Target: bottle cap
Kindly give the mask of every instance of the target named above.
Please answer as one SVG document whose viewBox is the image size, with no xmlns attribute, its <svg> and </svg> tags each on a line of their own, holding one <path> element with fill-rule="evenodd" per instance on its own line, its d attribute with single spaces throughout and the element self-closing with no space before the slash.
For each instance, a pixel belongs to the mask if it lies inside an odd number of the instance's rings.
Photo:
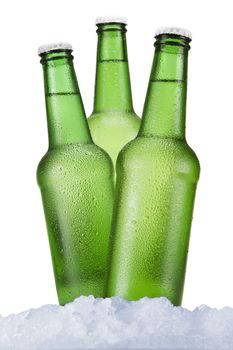
<svg viewBox="0 0 233 350">
<path fill-rule="evenodd" d="M 186 37 L 190 39 L 190 40 L 192 39 L 192 35 L 190 31 L 186 29 L 177 27 L 161 27 L 156 30 L 155 37 L 162 34 L 174 34 Z"/>
<path fill-rule="evenodd" d="M 128 20 L 126 19 L 128 18 L 122 17 L 99 17 L 97 18 L 96 19 L 96 25 L 100 24 L 111 23 L 121 23 L 127 25 Z"/>
<path fill-rule="evenodd" d="M 38 55 L 40 55 L 47 52 L 58 50 L 72 50 L 72 45 L 70 43 L 64 42 L 56 42 L 58 43 L 53 43 L 40 46 L 38 49 Z"/>
</svg>

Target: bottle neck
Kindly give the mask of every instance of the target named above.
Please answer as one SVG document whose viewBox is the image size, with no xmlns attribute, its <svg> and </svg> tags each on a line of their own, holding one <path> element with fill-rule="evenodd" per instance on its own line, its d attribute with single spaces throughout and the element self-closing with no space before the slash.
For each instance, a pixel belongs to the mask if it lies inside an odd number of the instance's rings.
<svg viewBox="0 0 233 350">
<path fill-rule="evenodd" d="M 175 35 L 159 35 L 155 44 L 155 52 L 150 79 L 142 118 L 142 123 L 139 135 L 148 136 L 157 136 L 173 138 L 184 140 L 185 136 L 186 99 L 187 89 L 187 78 L 188 56 L 189 45 L 190 39 Z"/>
<path fill-rule="evenodd" d="M 128 63 L 126 39 L 126 29 L 124 24 L 99 24 L 97 32 L 98 34 L 97 59 L 95 88 L 94 107 L 94 112 L 110 111 L 112 112 L 122 110 L 131 112 L 133 110 L 130 79 Z"/>
<path fill-rule="evenodd" d="M 59 146 L 77 143 L 88 143 L 92 142 L 79 89 L 73 64 L 73 58 L 70 50 L 64 50 L 62 51 L 55 51 L 42 54 L 41 62 L 43 66 L 45 95 L 46 106 L 48 127 L 49 143 L 49 149 L 54 148 Z"/>
</svg>

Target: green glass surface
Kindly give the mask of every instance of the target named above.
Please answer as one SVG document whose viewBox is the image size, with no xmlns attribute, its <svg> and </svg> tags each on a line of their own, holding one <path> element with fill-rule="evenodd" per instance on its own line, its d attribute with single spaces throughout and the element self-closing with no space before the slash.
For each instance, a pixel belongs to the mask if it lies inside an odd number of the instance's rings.
<svg viewBox="0 0 233 350">
<path fill-rule="evenodd" d="M 110 264 L 108 276 L 107 297 L 117 295 L 130 300 L 138 299 L 142 297 L 167 297 L 174 305 L 180 305 L 182 297 L 191 223 L 196 187 L 200 171 L 199 162 L 195 154 L 188 145 L 185 138 L 185 125 L 187 78 L 187 65 L 189 45 L 189 39 L 175 35 L 162 35 L 157 37 L 155 45 L 156 49 L 143 113 L 142 122 L 138 137 L 125 146 L 119 155 L 117 163 L 117 179 L 109 260 Z"/>
<path fill-rule="evenodd" d="M 106 275 L 106 266 L 113 199 L 113 166 L 109 156 L 92 142 L 72 61 L 71 50 L 50 52 L 42 55 L 41 61 L 43 65 L 46 106 L 49 138 L 49 149 L 40 162 L 37 171 L 37 177 L 42 196 L 56 284 L 58 297 L 61 305 L 73 300 L 80 295 L 93 295 L 97 297 L 102 297 Z"/>
<path fill-rule="evenodd" d="M 89 125 L 94 142 L 108 153 L 115 164 L 119 152 L 127 142 L 135 138 L 138 132 L 140 124 L 140 119 L 135 113 L 133 108 L 131 90 L 128 62 L 126 40 L 126 29 L 124 24 L 98 24 L 98 38 L 96 75 L 95 89 L 94 106 L 92 114 L 88 119 Z"/>
</svg>

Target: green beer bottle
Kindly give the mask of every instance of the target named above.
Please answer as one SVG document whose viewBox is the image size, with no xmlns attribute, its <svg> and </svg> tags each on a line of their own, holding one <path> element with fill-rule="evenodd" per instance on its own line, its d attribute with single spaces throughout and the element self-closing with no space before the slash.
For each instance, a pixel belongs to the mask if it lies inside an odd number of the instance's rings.
<svg viewBox="0 0 233 350">
<path fill-rule="evenodd" d="M 117 168 L 116 200 L 114 205 L 113 226 L 111 241 L 110 258 L 111 264 L 109 270 L 107 296 L 117 295 L 127 299 L 138 299 L 145 296 L 150 297 L 167 297 L 174 305 L 180 305 L 182 296 L 189 239 L 195 193 L 200 170 L 199 162 L 195 154 L 188 145 L 185 138 L 185 125 L 188 53 L 190 46 L 191 37 L 189 32 L 178 28 L 162 28 L 156 33 L 155 54 L 143 114 L 141 126 L 138 137 L 123 148 L 118 157 Z"/>
<path fill-rule="evenodd" d="M 42 196 L 57 290 L 60 305 L 71 301 L 81 295 L 93 295 L 97 297 L 102 297 L 106 275 L 106 265 L 113 198 L 113 167 L 109 156 L 92 142 L 73 65 L 72 47 L 64 42 L 40 47 L 39 52 L 43 69 L 49 140 L 49 149 L 40 162 L 37 171 L 37 177 Z"/>
<path fill-rule="evenodd" d="M 92 137 L 95 143 L 106 151 L 111 156 L 114 165 L 119 152 L 127 142 L 135 138 L 138 132 L 140 124 L 140 119 L 135 113 L 133 107 L 129 72 L 126 39 L 126 20 L 121 18 L 100 18 L 96 19 L 98 38 L 96 76 L 95 88 L 94 107 L 93 112 L 88 120 Z"/>
</svg>

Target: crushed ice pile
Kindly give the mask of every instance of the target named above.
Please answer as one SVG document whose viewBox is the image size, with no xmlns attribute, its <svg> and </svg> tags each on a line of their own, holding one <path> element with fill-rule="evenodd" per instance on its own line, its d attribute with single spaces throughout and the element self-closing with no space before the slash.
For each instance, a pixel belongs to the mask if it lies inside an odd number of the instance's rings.
<svg viewBox="0 0 233 350">
<path fill-rule="evenodd" d="M 91 296 L 81 297 L 63 307 L 54 305 L 47 305 L 38 309 L 34 309 L 15 315 L 10 315 L 6 317 L 0 317 L 0 348 L 5 350 L 12 349 L 28 349 L 32 350 L 37 349 L 43 350 L 54 349 L 58 350 L 94 348 L 101 349 L 133 349 L 233 349 L 233 308 L 227 307 L 220 310 L 202 306 L 192 311 L 179 307 L 174 307 L 166 298 L 144 298 L 135 302 L 129 302 L 116 297 L 109 299 L 95 299 Z"/>
</svg>

